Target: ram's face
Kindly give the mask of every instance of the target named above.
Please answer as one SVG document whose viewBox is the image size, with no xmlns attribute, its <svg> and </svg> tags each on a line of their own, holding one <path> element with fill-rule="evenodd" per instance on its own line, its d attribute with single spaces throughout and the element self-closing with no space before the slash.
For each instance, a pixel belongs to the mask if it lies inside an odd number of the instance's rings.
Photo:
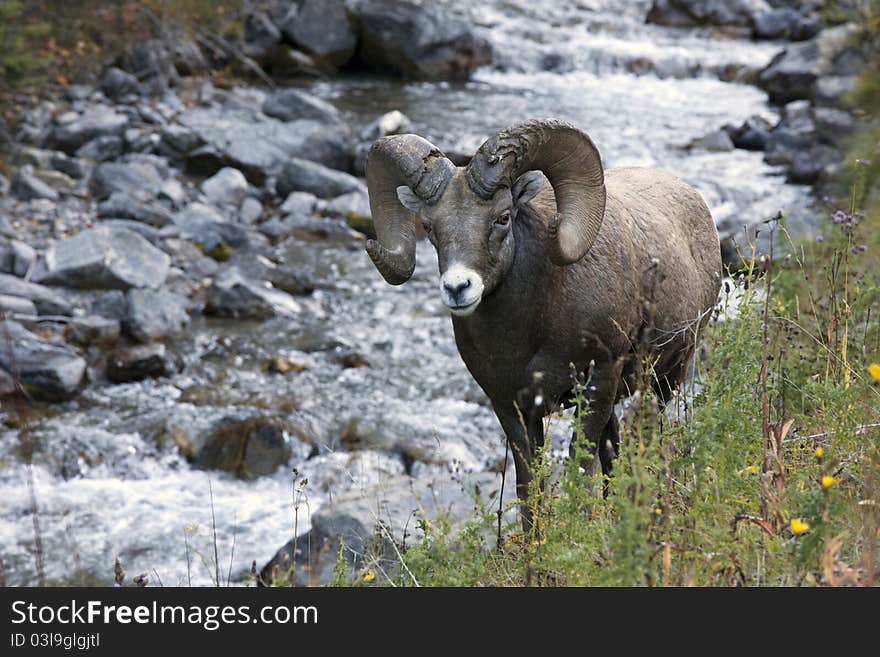
<svg viewBox="0 0 880 657">
<path fill-rule="evenodd" d="M 510 188 L 499 189 L 490 200 L 482 199 L 469 188 L 461 171 L 457 170 L 439 201 L 432 205 L 425 204 L 406 187 L 398 188 L 398 196 L 404 206 L 418 214 L 427 235 L 438 252 L 441 299 L 454 315 L 467 316 L 474 312 L 484 296 L 492 292 L 509 269 L 514 257 L 514 239 L 512 227 L 515 214 Z"/>
</svg>

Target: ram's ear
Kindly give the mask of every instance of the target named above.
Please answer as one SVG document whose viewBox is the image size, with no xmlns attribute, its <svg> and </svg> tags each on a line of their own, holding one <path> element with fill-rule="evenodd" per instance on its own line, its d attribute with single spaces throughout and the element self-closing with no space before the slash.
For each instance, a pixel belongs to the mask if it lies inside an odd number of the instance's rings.
<svg viewBox="0 0 880 657">
<path fill-rule="evenodd" d="M 423 214 L 425 203 L 419 196 L 414 193 L 410 187 L 404 185 L 396 187 L 396 193 L 401 204 L 407 209 L 419 215 Z"/>
<path fill-rule="evenodd" d="M 519 207 L 534 198 L 548 182 L 544 174 L 539 171 L 528 171 L 520 176 L 514 183 L 511 189 L 511 193 L 514 207 Z"/>
</svg>

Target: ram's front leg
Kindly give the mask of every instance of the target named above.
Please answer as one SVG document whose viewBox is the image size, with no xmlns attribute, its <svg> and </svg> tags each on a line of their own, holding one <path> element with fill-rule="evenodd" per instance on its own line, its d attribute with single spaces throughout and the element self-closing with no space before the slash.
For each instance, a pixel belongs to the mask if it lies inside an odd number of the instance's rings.
<svg viewBox="0 0 880 657">
<path fill-rule="evenodd" d="M 574 428 L 570 448 L 570 457 L 575 458 L 579 439 L 585 440 L 588 453 L 582 460 L 580 464 L 588 474 L 598 474 L 600 465 L 603 476 L 610 475 L 613 459 L 617 454 L 619 442 L 618 427 L 614 409 L 622 366 L 622 362 L 607 361 L 594 364 L 588 373 L 584 391 L 585 407 L 578 410 L 578 416 L 575 420 L 579 425 L 580 431 Z M 607 484 L 602 491 L 607 495 Z"/>
<path fill-rule="evenodd" d="M 533 527 L 533 516 L 529 501 L 529 487 L 535 475 L 535 455 L 543 448 L 544 439 L 542 415 L 534 407 L 523 409 L 513 402 L 493 403 L 497 417 L 501 424 L 514 460 L 516 475 L 516 490 L 519 501 L 524 533 L 529 533 Z"/>
</svg>

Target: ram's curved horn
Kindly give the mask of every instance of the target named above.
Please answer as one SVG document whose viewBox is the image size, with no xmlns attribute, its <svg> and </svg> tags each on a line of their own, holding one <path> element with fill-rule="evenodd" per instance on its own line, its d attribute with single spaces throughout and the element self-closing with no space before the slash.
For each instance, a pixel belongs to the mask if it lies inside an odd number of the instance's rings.
<svg viewBox="0 0 880 657">
<path fill-rule="evenodd" d="M 547 176 L 555 192 L 558 213 L 552 218 L 548 227 L 547 255 L 556 265 L 566 265 L 580 260 L 590 249 L 598 233 L 604 214 L 606 199 L 603 169 L 599 153 L 589 136 L 570 123 L 563 121 L 549 119 L 521 121 L 500 132 L 482 145 L 466 169 L 467 182 L 473 191 L 483 198 L 490 198 L 498 188 L 511 186 L 519 176 L 530 170 L 540 170 Z"/>
<path fill-rule="evenodd" d="M 408 281 L 415 269 L 416 215 L 400 203 L 397 193 L 398 186 L 407 186 L 427 204 L 436 203 L 442 195 L 454 170 L 454 165 L 431 143 L 417 135 L 403 134 L 384 138 L 376 141 L 369 151 L 366 164 L 366 175 L 371 211 L 378 240 L 367 240 L 366 249 L 376 267 L 389 284 L 398 285 Z"/>
</svg>

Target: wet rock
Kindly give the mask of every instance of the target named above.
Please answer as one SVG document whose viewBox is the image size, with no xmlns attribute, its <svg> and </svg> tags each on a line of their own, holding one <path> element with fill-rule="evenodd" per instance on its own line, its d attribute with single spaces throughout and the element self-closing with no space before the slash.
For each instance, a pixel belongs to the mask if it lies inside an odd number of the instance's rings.
<svg viewBox="0 0 880 657">
<path fill-rule="evenodd" d="M 826 144 L 815 144 L 807 151 L 799 151 L 795 153 L 788 172 L 788 181 L 797 184 L 815 184 L 824 173 L 831 171 L 833 167 L 841 161 L 842 155 L 838 149 Z"/>
<path fill-rule="evenodd" d="M 162 177 L 156 167 L 148 161 L 132 161 L 128 162 L 103 162 L 96 167 L 92 179 L 92 187 L 95 198 L 100 201 L 108 198 L 115 193 L 121 193 L 138 198 L 153 198 L 162 184 Z"/>
<path fill-rule="evenodd" d="M 56 201 L 60 198 L 58 192 L 35 175 L 32 165 L 25 165 L 18 170 L 12 182 L 11 189 L 11 193 L 21 200 L 26 201 L 37 199 L 47 199 L 52 201 Z"/>
<path fill-rule="evenodd" d="M 334 106 L 312 95 L 297 89 L 286 89 L 274 93 L 267 98 L 263 104 L 262 109 L 263 113 L 283 121 L 291 121 L 301 119 L 309 119 L 336 125 L 343 123 L 342 115 Z"/>
<path fill-rule="evenodd" d="M 318 199 L 315 195 L 308 192 L 296 191 L 289 193 L 281 207 L 280 205 L 280 210 L 286 214 L 292 214 L 311 215 L 315 210 Z"/>
<path fill-rule="evenodd" d="M 368 193 L 365 190 L 361 189 L 340 195 L 330 201 L 322 202 L 318 203 L 318 211 L 325 215 L 336 216 L 342 216 L 348 219 L 354 219 L 371 220 L 371 212 Z"/>
<path fill-rule="evenodd" d="M 37 252 L 30 246 L 18 240 L 12 240 L 10 243 L 11 269 L 11 273 L 24 279 L 34 264 L 37 257 Z"/>
<path fill-rule="evenodd" d="M 794 41 L 802 41 L 813 37 L 821 30 L 821 22 L 817 16 L 806 16 L 792 7 L 783 7 L 756 14 L 753 19 L 753 36 L 760 39 L 788 39 Z"/>
<path fill-rule="evenodd" d="M 725 152 L 734 150 L 734 144 L 727 132 L 723 130 L 716 130 L 696 140 L 693 144 L 694 147 L 713 152 Z"/>
<path fill-rule="evenodd" d="M 3 236 L 1 231 L 0 233 L 0 273 L 10 274 L 14 274 L 14 259 L 12 241 Z"/>
<path fill-rule="evenodd" d="M 76 182 L 69 176 L 59 171 L 49 170 L 36 170 L 33 175 L 54 190 L 63 194 L 74 192 L 77 186 Z"/>
<path fill-rule="evenodd" d="M 208 202 L 217 205 L 233 205 L 237 207 L 247 195 L 249 190 L 247 179 L 241 172 L 233 168 L 225 167 L 202 183 L 201 188 Z"/>
<path fill-rule="evenodd" d="M 378 71 L 415 78 L 466 78 L 478 67 L 491 61 L 491 47 L 474 33 L 466 20 L 454 16 L 436 4 L 418 4 L 409 0 L 364 0 L 352 8 L 360 23 L 360 42 L 358 57 L 365 66 Z"/>
<path fill-rule="evenodd" d="M 72 348 L 66 345 L 52 343 L 27 330 L 17 322 L 7 320 L 0 323 L 0 335 L 8 335 L 10 339 L 11 349 L 0 349 L 0 368 L 8 373 L 16 371 L 23 388 L 32 398 L 56 401 L 71 399 L 77 394 L 84 382 L 86 371 L 86 361 Z"/>
<path fill-rule="evenodd" d="M 826 138 L 835 142 L 839 142 L 854 132 L 857 128 L 857 124 L 853 116 L 844 110 L 828 107 L 820 107 L 813 107 L 813 116 L 817 132 Z"/>
<path fill-rule="evenodd" d="M 257 222 L 262 215 L 263 211 L 263 207 L 260 201 L 252 197 L 247 197 L 242 202 L 239 209 L 239 219 L 241 223 L 248 224 L 253 224 Z"/>
<path fill-rule="evenodd" d="M 315 285 L 307 276 L 295 269 L 272 261 L 264 256 L 250 254 L 246 254 L 238 257 L 234 257 L 230 264 L 234 266 L 241 274 L 250 279 L 267 281 L 278 289 L 293 295 L 305 295 L 314 291 Z"/>
<path fill-rule="evenodd" d="M 190 320 L 187 310 L 188 303 L 186 297 L 164 290 L 130 289 L 126 295 L 128 311 L 124 326 L 127 333 L 137 341 L 148 342 L 180 333 Z"/>
<path fill-rule="evenodd" d="M 105 161 L 114 159 L 120 156 L 124 150 L 124 142 L 121 137 L 114 135 L 103 135 L 91 140 L 76 150 L 76 157 L 81 158 L 87 158 L 98 161 Z"/>
<path fill-rule="evenodd" d="M 136 77 L 116 67 L 111 67 L 105 71 L 98 85 L 99 90 L 107 97 L 115 102 L 119 102 L 129 96 L 139 96 L 143 94 L 143 89 Z"/>
<path fill-rule="evenodd" d="M 735 147 L 741 149 L 755 151 L 764 151 L 770 136 L 771 124 L 760 116 L 753 116 L 738 127 L 728 125 L 723 128 L 730 137 Z"/>
<path fill-rule="evenodd" d="M 233 416 L 220 421 L 193 459 L 195 465 L 203 469 L 220 470 L 230 472 L 243 479 L 251 479 L 274 473 L 278 468 L 287 464 L 291 457 L 291 451 L 285 431 L 279 422 L 266 418 L 253 418 L 242 420 Z"/>
<path fill-rule="evenodd" d="M 282 35 L 280 30 L 275 24 L 265 13 L 257 11 L 247 15 L 244 22 L 244 45 L 243 50 L 245 54 L 259 62 L 264 62 L 272 51 L 282 41 Z"/>
<path fill-rule="evenodd" d="M 172 376 L 181 370 L 181 364 L 168 350 L 164 344 L 154 343 L 155 344 L 140 345 L 117 351 L 108 361 L 106 370 L 107 378 L 116 383 L 139 381 L 149 378 L 164 377 Z"/>
<path fill-rule="evenodd" d="M 299 158 L 291 158 L 284 166 L 276 183 L 276 190 L 279 195 L 285 196 L 295 191 L 304 191 L 323 198 L 332 198 L 352 191 L 365 191 L 364 183 L 349 174 L 331 169 L 320 164 Z"/>
<path fill-rule="evenodd" d="M 773 8 L 763 0 L 654 0 L 647 17 L 647 22 L 678 27 L 689 27 L 711 25 L 750 28 L 757 16 L 771 12 Z"/>
<path fill-rule="evenodd" d="M 175 179 L 168 179 L 163 182 L 158 191 L 157 198 L 164 203 L 172 208 L 180 208 L 184 206 L 187 199 L 186 191 L 181 183 Z"/>
<path fill-rule="evenodd" d="M 46 256 L 46 271 L 41 273 L 39 282 L 82 288 L 127 290 L 132 287 L 158 288 L 164 281 L 168 272 L 170 258 L 138 234 L 122 228 L 97 227 L 83 231 L 72 237 L 55 242 L 48 250 Z"/>
<path fill-rule="evenodd" d="M 865 60 L 863 51 L 851 42 L 858 28 L 846 24 L 824 30 L 810 41 L 793 44 L 776 56 L 758 76 L 758 85 L 769 94 L 771 101 L 781 104 L 800 99 L 813 99 L 817 94 L 817 85 L 820 80 L 830 79 L 835 81 L 835 87 L 829 85 L 823 95 L 826 100 L 834 100 L 850 89 L 854 83 L 857 74 Z"/>
<path fill-rule="evenodd" d="M 264 319 L 276 316 L 294 316 L 300 312 L 300 306 L 290 294 L 277 289 L 267 281 L 260 281 L 247 278 L 237 267 L 231 267 L 217 276 L 207 291 L 206 298 L 205 313 L 218 316 L 240 318 Z"/>
<path fill-rule="evenodd" d="M 294 11 L 290 12 L 282 26 L 284 35 L 290 42 L 304 50 L 313 57 L 335 67 L 342 67 L 352 59 L 357 43 L 357 36 L 355 32 L 355 18 L 349 13 L 345 0 L 303 0 Z"/>
<path fill-rule="evenodd" d="M 48 141 L 52 147 L 57 148 L 71 155 L 84 144 L 99 136 L 110 135 L 121 136 L 129 124 L 129 118 L 124 114 L 120 113 L 109 107 L 102 105 L 94 105 L 86 108 L 84 112 L 78 115 L 69 113 L 62 116 L 51 131 Z"/>
<path fill-rule="evenodd" d="M 32 301 L 22 297 L 0 294 L 0 314 L 5 314 L 7 315 L 14 314 L 30 316 L 37 316 L 37 311 L 36 307 Z"/>
<path fill-rule="evenodd" d="M 94 315 L 72 318 L 66 325 L 65 336 L 69 341 L 82 346 L 113 344 L 120 338 L 120 324 L 119 320 Z"/>
<path fill-rule="evenodd" d="M 158 227 L 166 226 L 173 223 L 173 214 L 161 203 L 150 201 L 144 201 L 134 198 L 125 192 L 113 192 L 109 198 L 97 205 L 97 217 L 102 218 L 116 218 L 127 219 Z"/>
<path fill-rule="evenodd" d="M 212 174 L 224 166 L 230 166 L 241 170 L 253 184 L 261 185 L 267 177 L 278 174 L 287 160 L 293 157 L 311 160 L 332 168 L 346 170 L 350 165 L 346 131 L 315 120 L 279 121 L 254 112 L 212 108 L 199 108 L 183 112 L 179 118 L 181 124 L 190 129 L 205 145 L 187 153 L 188 166 L 194 170 Z"/>
<path fill-rule="evenodd" d="M 89 314 L 114 319 L 120 322 L 126 318 L 127 314 L 127 303 L 125 293 L 120 290 L 107 290 L 92 293 L 92 297 L 89 310 Z"/>
<path fill-rule="evenodd" d="M 39 284 L 23 280 L 15 276 L 7 274 L 0 274 L 0 289 L 4 294 L 24 298 L 33 302 L 40 314 L 51 315 L 70 315 L 74 309 L 65 297 L 50 289 Z"/>
<path fill-rule="evenodd" d="M 434 520 L 441 516 L 455 529 L 461 527 L 474 514 L 475 502 L 480 510 L 496 506 L 501 489 L 501 476 L 493 473 L 478 473 L 457 480 L 446 474 L 417 478 L 402 475 L 386 477 L 377 486 L 336 494 L 329 502 L 312 513 L 310 534 L 297 537 L 296 546 L 301 553 L 295 555 L 293 539 L 280 550 L 261 571 L 261 580 L 268 585 L 277 577 L 286 578 L 289 568 L 295 567 L 297 584 L 321 585 L 332 581 L 340 545 L 346 545 L 346 558 L 352 574 L 370 563 L 371 559 L 387 560 L 386 568 L 393 572 L 398 560 L 390 540 L 400 545 L 417 543 L 422 537 L 419 519 Z M 512 487 L 505 488 L 505 504 L 513 501 Z M 382 529 L 376 530 L 381 521 Z"/>
<path fill-rule="evenodd" d="M 290 236 L 305 241 L 319 241 L 349 244 L 363 238 L 360 233 L 351 228 L 346 219 L 320 218 L 298 214 L 290 214 L 283 218 L 275 217 L 259 225 L 258 228 L 261 233 L 273 239 L 279 239 Z"/>
<path fill-rule="evenodd" d="M 253 240 L 252 234 L 245 226 L 227 221 L 219 211 L 211 206 L 197 202 L 190 204 L 174 216 L 175 225 L 180 228 L 180 236 L 196 243 L 205 254 L 220 260 L 225 260 L 233 249 L 249 246 Z"/>
</svg>

